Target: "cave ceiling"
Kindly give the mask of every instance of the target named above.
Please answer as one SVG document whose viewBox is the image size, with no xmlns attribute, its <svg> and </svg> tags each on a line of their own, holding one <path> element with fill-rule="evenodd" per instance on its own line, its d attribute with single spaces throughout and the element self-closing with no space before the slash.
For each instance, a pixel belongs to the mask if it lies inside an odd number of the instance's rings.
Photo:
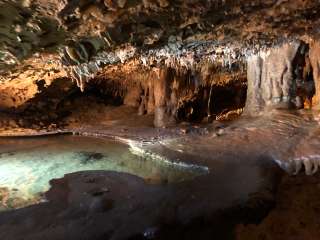
<svg viewBox="0 0 320 240">
<path fill-rule="evenodd" d="M 43 79 L 48 86 L 56 78 L 72 78 L 83 91 L 84 83 L 92 79 L 107 78 L 125 81 L 132 72 L 142 73 L 160 65 L 165 65 L 179 69 L 195 69 L 205 72 L 209 62 L 232 70 L 233 64 L 240 65 L 247 56 L 254 52 L 280 43 L 299 39 L 308 43 L 317 38 L 318 34 L 320 2 L 313 0 L 210 0 L 204 1 L 198 0 L 176 1 L 164 0 L 32 0 L 2 0 L 0 4 L 0 87 L 2 101 L 6 100 L 5 96 L 8 89 L 14 92 L 23 89 L 26 99 L 37 91 L 28 85 Z"/>
</svg>

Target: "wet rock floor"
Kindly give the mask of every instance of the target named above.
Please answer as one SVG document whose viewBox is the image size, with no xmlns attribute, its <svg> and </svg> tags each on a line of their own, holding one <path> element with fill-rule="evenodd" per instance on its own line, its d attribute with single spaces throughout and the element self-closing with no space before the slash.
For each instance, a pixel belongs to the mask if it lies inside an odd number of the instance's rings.
<svg viewBox="0 0 320 240">
<path fill-rule="evenodd" d="M 143 154 L 151 158 L 180 164 L 184 163 L 207 167 L 210 173 L 189 181 L 166 185 L 149 183 L 140 178 L 129 174 L 103 171 L 93 171 L 70 174 L 60 179 L 50 181 L 51 188 L 46 194 L 48 202 L 17 210 L 0 214 L 0 239 L 160 239 L 194 239 L 197 235 L 198 239 L 211 239 L 218 236 L 222 239 L 277 239 L 276 236 L 282 236 L 282 239 L 310 239 L 317 234 L 317 194 L 310 194 L 318 188 L 319 176 L 304 176 L 302 171 L 314 170 L 318 160 L 309 157 L 317 155 L 318 139 L 314 133 L 318 128 L 316 113 L 308 111 L 292 112 L 272 111 L 263 117 L 248 119 L 244 116 L 236 122 L 225 124 L 197 125 L 187 125 L 169 129 L 137 128 L 124 127 L 95 129 L 89 126 L 70 129 L 64 131 L 82 135 L 113 137 L 126 143 L 138 154 Z M 288 176 L 281 168 L 291 173 L 300 170 L 299 176 Z M 302 155 L 309 160 L 301 159 Z M 296 210 L 301 207 L 306 210 Z M 313 144 L 306 144 L 307 140 Z M 296 161 L 303 161 L 300 165 Z"/>
</svg>

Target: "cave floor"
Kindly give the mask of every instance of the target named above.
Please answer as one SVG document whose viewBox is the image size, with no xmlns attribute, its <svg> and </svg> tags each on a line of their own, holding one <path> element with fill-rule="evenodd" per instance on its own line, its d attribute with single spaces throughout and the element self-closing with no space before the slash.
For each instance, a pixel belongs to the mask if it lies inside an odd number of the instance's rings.
<svg viewBox="0 0 320 240">
<path fill-rule="evenodd" d="M 292 239 L 297 240 L 304 239 L 308 240 L 319 238 L 320 230 L 319 212 L 320 208 L 320 190 L 319 192 L 320 175 L 318 174 L 312 176 L 305 176 L 301 175 L 295 176 L 284 176 L 278 188 L 275 207 L 261 223 L 257 225 L 253 224 L 246 225 L 242 224 L 237 225 L 234 233 L 236 237 L 235 239 L 244 240 L 264 239 L 265 240 Z"/>
<path fill-rule="evenodd" d="M 281 168 L 291 173 L 300 169 L 296 162 L 303 157 L 310 157 L 312 165 L 304 163 L 306 172 L 314 170 L 318 160 L 311 157 L 317 155 L 320 142 L 316 134 L 319 130 L 316 112 L 306 111 L 291 112 L 274 110 L 254 119 L 244 116 L 233 122 L 206 124 L 191 124 L 183 123 L 174 127 L 156 129 L 152 127 L 152 115 L 137 116 L 131 107 L 108 108 L 101 113 L 84 112 L 75 118 L 82 121 L 69 119 L 63 127 L 44 131 L 37 129 L 25 131 L 16 127 L 7 127 L 2 136 L 32 136 L 52 134 L 69 134 L 113 138 L 127 144 L 138 154 L 147 155 L 151 158 L 181 164 L 187 164 L 207 169 L 208 173 L 193 180 L 175 184 L 163 185 L 151 184 L 138 177 L 128 174 L 103 171 L 94 171 L 69 174 L 62 178 L 51 181 L 51 188 L 46 194 L 48 202 L 0 214 L 0 235 L 2 239 L 67 239 L 107 239 L 195 239 L 208 239 L 218 235 L 222 239 L 270 239 L 278 233 L 283 216 L 277 211 L 286 211 L 290 217 L 301 217 L 302 211 L 295 211 L 301 205 L 306 205 L 306 201 L 317 198 L 308 195 L 317 187 L 318 174 L 312 177 L 296 176 L 289 177 Z M 301 237 L 308 236 L 316 236 L 317 232 L 313 212 L 309 209 L 305 220 L 291 222 L 280 234 L 285 238 L 291 234 Z M 306 192 L 308 196 L 303 200 L 299 193 L 297 202 L 289 202 L 288 209 L 283 210 L 285 203 L 296 196 L 296 191 Z M 94 194 L 107 186 L 111 194 Z M 310 232 L 304 225 L 313 222 Z M 307 185 L 300 184 L 306 179 Z"/>
</svg>

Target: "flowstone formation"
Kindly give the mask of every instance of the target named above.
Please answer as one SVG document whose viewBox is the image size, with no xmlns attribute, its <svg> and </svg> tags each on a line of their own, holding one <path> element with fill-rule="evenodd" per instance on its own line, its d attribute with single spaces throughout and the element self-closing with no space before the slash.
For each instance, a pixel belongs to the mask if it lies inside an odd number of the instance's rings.
<svg viewBox="0 0 320 240">
<path fill-rule="evenodd" d="M 313 81 L 308 82 L 307 75 L 303 76 L 305 64 L 305 55 L 308 49 L 306 44 L 296 40 L 295 42 L 287 43 L 275 48 L 260 52 L 248 58 L 248 88 L 246 108 L 250 111 L 257 113 L 260 113 L 265 107 L 270 106 L 287 109 L 292 108 L 303 108 L 303 102 L 302 98 L 312 97 L 314 91 L 312 88 Z M 298 91 L 298 86 L 306 91 L 300 90 L 300 97 Z"/>
</svg>

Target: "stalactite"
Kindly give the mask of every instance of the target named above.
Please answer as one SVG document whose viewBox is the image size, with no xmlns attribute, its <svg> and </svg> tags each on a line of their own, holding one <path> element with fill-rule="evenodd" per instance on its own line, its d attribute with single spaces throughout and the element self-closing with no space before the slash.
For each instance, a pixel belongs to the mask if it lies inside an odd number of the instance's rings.
<svg viewBox="0 0 320 240">
<path fill-rule="evenodd" d="M 207 110 L 207 115 L 208 121 L 209 123 L 212 119 L 212 114 L 211 110 L 212 106 L 211 101 L 212 97 L 213 83 L 211 83 L 210 88 L 208 99 Z"/>
<path fill-rule="evenodd" d="M 139 51 L 135 48 L 129 45 L 120 47 L 110 52 L 104 51 L 99 52 L 95 51 L 89 51 L 89 46 L 93 46 L 93 44 L 85 45 L 80 43 L 74 44 L 73 48 L 66 49 L 62 58 L 66 62 L 65 66 L 68 73 L 77 84 L 81 91 L 85 90 L 87 84 L 99 75 L 104 75 L 103 71 L 110 65 L 122 63 L 125 66 L 127 60 L 137 58 L 133 63 L 138 65 L 140 64 L 144 66 L 142 70 L 132 75 L 124 69 L 125 78 L 118 81 L 123 89 L 127 89 L 127 93 L 123 100 L 125 104 L 138 107 L 138 115 L 155 114 L 154 125 L 160 127 L 170 125 L 176 121 L 179 106 L 184 107 L 183 101 L 190 105 L 190 116 L 199 115 L 195 118 L 201 118 L 202 114 L 201 110 L 194 110 L 194 108 L 205 108 L 204 112 L 211 118 L 212 98 L 212 91 L 213 85 L 217 78 L 211 72 L 222 69 L 226 72 L 230 71 L 233 66 L 241 65 L 245 51 L 233 46 L 228 45 L 217 47 L 216 43 L 208 41 L 184 45 L 175 37 L 171 37 L 176 40 L 169 42 L 168 45 L 156 50 Z M 209 97 L 205 99 L 203 97 L 203 92 L 199 93 L 199 89 L 206 85 L 208 80 L 211 87 Z M 137 91 L 133 90 L 132 83 L 138 84 L 141 89 Z M 69 57 L 71 50 L 74 50 L 76 56 L 74 60 Z M 112 89 L 113 94 L 118 94 L 118 89 Z M 208 103 L 201 103 L 200 98 Z M 109 78 L 106 74 L 104 78 Z"/>
</svg>

